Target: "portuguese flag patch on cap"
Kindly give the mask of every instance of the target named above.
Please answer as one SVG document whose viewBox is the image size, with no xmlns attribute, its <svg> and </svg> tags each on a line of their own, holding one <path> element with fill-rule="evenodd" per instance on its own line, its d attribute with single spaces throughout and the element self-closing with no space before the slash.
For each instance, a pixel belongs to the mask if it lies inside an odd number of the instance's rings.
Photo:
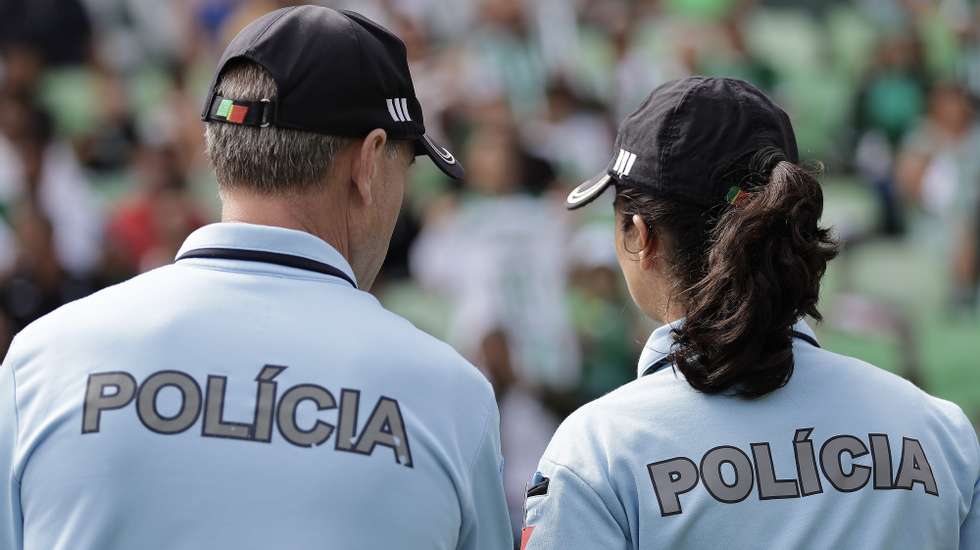
<svg viewBox="0 0 980 550">
<path fill-rule="evenodd" d="M 249 109 L 248 107 L 234 104 L 233 100 L 227 99 L 223 99 L 220 103 L 215 113 L 215 116 L 222 118 L 229 122 L 237 124 L 242 124 L 244 121 Z"/>
</svg>

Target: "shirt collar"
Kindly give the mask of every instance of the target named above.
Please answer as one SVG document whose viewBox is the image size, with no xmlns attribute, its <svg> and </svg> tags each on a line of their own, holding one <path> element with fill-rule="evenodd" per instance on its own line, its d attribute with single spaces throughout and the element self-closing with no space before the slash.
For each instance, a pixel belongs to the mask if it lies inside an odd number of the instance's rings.
<svg viewBox="0 0 980 550">
<path fill-rule="evenodd" d="M 199 228 L 187 237 L 177 254 L 178 258 L 189 251 L 204 248 L 226 248 L 242 250 L 252 250 L 293 255 L 306 258 L 333 266 L 347 275 L 356 282 L 356 277 L 349 263 L 343 255 L 327 242 L 307 232 L 280 227 L 234 222 L 236 223 L 215 223 Z"/>
<path fill-rule="evenodd" d="M 638 378 L 642 377 L 645 370 L 653 364 L 661 360 L 671 353 L 671 349 L 674 343 L 674 338 L 673 331 L 680 328 L 685 320 L 682 318 L 663 325 L 654 330 L 648 339 L 642 350 L 638 363 Z"/>
<path fill-rule="evenodd" d="M 673 331 L 682 327 L 684 322 L 683 318 L 663 325 L 654 330 L 646 342 L 639 358 L 637 376 L 641 378 L 648 367 L 670 355 L 675 341 Z M 793 330 L 810 337 L 816 341 L 816 336 L 813 329 L 801 318 L 793 327 Z"/>
</svg>

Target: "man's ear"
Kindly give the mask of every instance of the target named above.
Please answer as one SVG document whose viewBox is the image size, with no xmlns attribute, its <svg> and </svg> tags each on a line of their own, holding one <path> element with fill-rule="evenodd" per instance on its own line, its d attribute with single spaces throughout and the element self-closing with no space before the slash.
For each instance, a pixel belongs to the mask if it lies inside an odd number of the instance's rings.
<svg viewBox="0 0 980 550">
<path fill-rule="evenodd" d="M 640 215 L 633 215 L 631 219 L 633 230 L 632 232 L 635 236 L 636 249 L 641 263 L 641 267 L 648 269 L 652 267 L 658 253 L 659 242 L 654 233 Z"/>
<path fill-rule="evenodd" d="M 384 129 L 374 129 L 362 141 L 352 158 L 351 178 L 355 188 L 365 205 L 370 205 L 373 201 L 372 186 L 380 174 L 383 157 L 388 139 Z"/>
</svg>

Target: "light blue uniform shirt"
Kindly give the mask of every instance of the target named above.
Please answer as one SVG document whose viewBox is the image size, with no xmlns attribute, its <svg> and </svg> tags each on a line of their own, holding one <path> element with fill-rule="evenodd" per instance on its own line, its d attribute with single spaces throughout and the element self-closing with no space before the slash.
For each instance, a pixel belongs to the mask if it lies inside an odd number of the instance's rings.
<svg viewBox="0 0 980 550">
<path fill-rule="evenodd" d="M 640 378 L 579 409 L 561 425 L 540 463 L 527 499 L 527 550 L 561 549 L 858 548 L 865 550 L 980 549 L 980 502 L 978 498 L 980 451 L 974 429 L 957 405 L 929 396 L 905 380 L 860 361 L 823 350 L 802 339 L 793 339 L 795 371 L 787 386 L 756 400 L 699 393 L 669 366 L 645 377 L 641 374 L 668 354 L 674 339 L 669 325 L 652 333 L 639 362 Z M 794 329 L 813 339 L 813 332 L 801 321 Z"/>
<path fill-rule="evenodd" d="M 382 307 L 374 297 L 338 277 L 270 263 L 221 259 L 184 259 L 68 305 L 32 324 L 17 336 L 0 370 L 0 548 L 5 550 L 302 549 L 511 549 L 512 539 L 501 480 L 498 412 L 490 385 L 478 371 L 448 347 Z M 190 235 L 180 252 L 218 247 L 288 254 L 328 264 L 354 279 L 350 266 L 336 250 L 311 234 L 280 228 L 242 224 L 214 224 Z"/>
</svg>

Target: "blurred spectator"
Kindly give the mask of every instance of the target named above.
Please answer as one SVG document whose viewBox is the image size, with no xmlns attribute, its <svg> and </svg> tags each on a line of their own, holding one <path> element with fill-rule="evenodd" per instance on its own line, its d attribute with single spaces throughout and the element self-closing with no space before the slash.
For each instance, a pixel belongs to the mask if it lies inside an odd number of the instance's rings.
<svg viewBox="0 0 980 550">
<path fill-rule="evenodd" d="M 7 97 L 28 97 L 33 93 L 44 69 L 43 58 L 40 51 L 29 44 L 18 42 L 9 42 L 0 47 L 0 54 L 2 54 L 3 69 L 0 73 L 0 89 Z"/>
<path fill-rule="evenodd" d="M 464 80 L 467 94 L 478 100 L 492 99 L 501 96 L 507 99 L 510 109 L 519 117 L 527 116 L 539 111 L 545 103 L 544 92 L 548 71 L 538 43 L 532 39 L 529 18 L 521 0 L 484 0 L 481 6 L 480 18 L 481 24 L 468 40 L 466 63 L 460 68 L 465 71 Z"/>
<path fill-rule="evenodd" d="M 902 141 L 924 111 L 928 82 L 921 56 L 921 46 L 914 37 L 903 33 L 892 35 L 882 41 L 857 95 L 854 130 L 857 137 L 856 162 L 863 175 L 872 185 L 879 199 L 880 211 L 880 231 L 887 235 L 899 235 L 906 229 L 899 194 L 892 171 L 895 158 Z"/>
<path fill-rule="evenodd" d="M 206 217 L 187 193 L 187 185 L 176 152 L 172 146 L 163 145 L 155 147 L 145 146 L 138 155 L 138 172 L 140 187 L 120 204 L 108 222 L 107 237 L 110 244 L 109 250 L 117 254 L 119 259 L 111 264 L 115 267 L 122 267 L 127 273 L 136 274 L 171 262 L 186 237 L 195 229 L 206 223 Z"/>
<path fill-rule="evenodd" d="M 80 160 L 86 168 L 98 172 L 113 172 L 123 170 L 129 165 L 137 140 L 135 123 L 123 83 L 118 77 L 104 72 L 97 81 L 99 103 L 94 128 L 88 133 L 80 138 L 77 145 Z"/>
<path fill-rule="evenodd" d="M 0 0 L 0 50 L 12 47 L 20 50 L 33 49 L 42 63 L 49 66 L 84 63 L 90 59 L 91 53 L 92 26 L 88 11 L 80 0 Z"/>
<path fill-rule="evenodd" d="M 445 202 L 432 211 L 417 240 L 411 258 L 412 273 L 421 284 L 449 297 L 455 306 L 449 337 L 466 355 L 475 356 L 484 338 L 499 327 L 505 333 L 515 371 L 532 384 L 565 390 L 573 389 L 578 379 L 578 348 L 564 306 L 565 279 L 564 218 L 559 206 L 524 192 L 517 138 L 509 128 L 481 127 L 466 146 L 465 164 L 468 170 L 468 192 L 455 204 Z"/>
<path fill-rule="evenodd" d="M 639 344 L 647 337 L 637 329 L 632 303 L 626 291 L 616 257 L 614 244 L 615 232 L 611 224 L 597 224 L 593 223 L 578 230 L 570 244 L 571 268 L 569 300 L 572 319 L 582 347 L 582 377 L 579 388 L 579 401 L 586 402 L 595 399 L 636 377 L 635 363 L 641 348 Z"/>
<path fill-rule="evenodd" d="M 54 138 L 51 118 L 43 109 L 24 100 L 0 97 L 0 207 L 11 212 L 13 204 L 26 200 L 37 203 L 53 226 L 55 249 L 62 267 L 80 277 L 91 273 L 99 263 L 101 252 L 102 219 L 94 196 L 70 144 Z M 0 272 L 15 254 L 0 243 Z"/>
<path fill-rule="evenodd" d="M 978 5 L 964 18 L 963 25 L 960 29 L 960 36 L 962 47 L 957 73 L 973 97 L 980 97 L 980 5 Z"/>
<path fill-rule="evenodd" d="M 694 51 L 691 37 L 677 33 L 676 40 L 673 45 L 674 58 L 652 57 L 649 45 L 645 42 L 645 20 L 638 21 L 634 19 L 630 6 L 609 2 L 607 10 L 599 20 L 609 34 L 613 55 L 610 65 L 614 86 L 611 97 L 611 102 L 617 122 L 636 109 L 654 87 L 672 78 L 687 76 L 694 69 L 690 66 Z"/>
<path fill-rule="evenodd" d="M 598 105 L 578 97 L 573 89 L 562 80 L 555 80 L 547 90 L 547 106 L 541 119 L 527 124 L 523 128 L 526 144 L 539 156 L 546 159 L 558 168 L 559 176 L 572 187 L 599 172 L 608 164 L 614 131 Z"/>
<path fill-rule="evenodd" d="M 177 10 L 185 0 L 161 2 L 157 0 L 85 0 L 86 5 L 91 11 L 99 37 L 96 47 L 96 55 L 104 68 L 125 73 L 136 72 L 145 62 L 165 63 L 178 56 L 181 47 L 182 33 L 179 27 L 180 20 L 177 16 Z"/>
<path fill-rule="evenodd" d="M 498 328 L 491 330 L 484 336 L 477 361 L 483 368 L 494 389 L 500 411 L 501 447 L 504 460 L 504 487 L 516 540 L 520 540 L 520 531 L 523 521 L 523 507 L 529 472 L 533 472 L 559 422 L 558 418 L 542 404 L 542 400 L 513 369 L 506 331 Z"/>
<path fill-rule="evenodd" d="M 734 15 L 725 19 L 721 24 L 721 29 L 722 40 L 720 46 L 713 52 L 709 52 L 699 64 L 700 72 L 724 75 L 749 81 L 770 93 L 776 90 L 778 83 L 778 75 L 772 66 L 763 59 L 754 54 L 749 47 L 744 32 L 745 20 Z"/>
<path fill-rule="evenodd" d="M 3 318 L 3 322 L 14 334 L 38 318 L 69 302 L 87 295 L 97 288 L 93 279 L 71 275 L 61 265 L 55 250 L 53 227 L 38 206 L 28 200 L 18 205 L 13 221 L 14 231 L 16 236 L 17 258 L 9 273 L 0 280 L 0 314 Z"/>
<path fill-rule="evenodd" d="M 980 190 L 980 128 L 977 124 L 973 102 L 965 90 L 958 85 L 940 84 L 931 91 L 927 115 L 907 139 L 897 166 L 897 179 L 906 198 L 946 226 L 944 240 L 950 259 L 952 286 L 950 293 L 951 306 L 974 310 L 976 303 L 976 278 L 974 248 Z"/>
</svg>

